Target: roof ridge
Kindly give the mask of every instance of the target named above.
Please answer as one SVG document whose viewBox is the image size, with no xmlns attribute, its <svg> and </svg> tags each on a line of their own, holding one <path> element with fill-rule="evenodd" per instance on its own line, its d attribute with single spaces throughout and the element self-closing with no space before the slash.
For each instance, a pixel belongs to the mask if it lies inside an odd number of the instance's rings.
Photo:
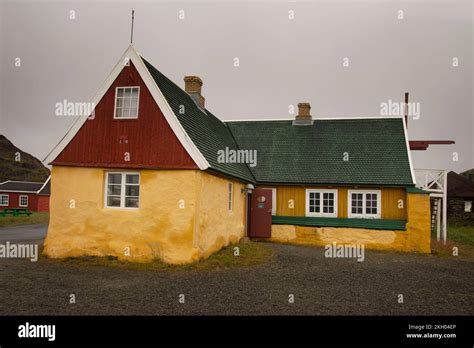
<svg viewBox="0 0 474 348">
<path fill-rule="evenodd" d="M 400 116 L 369 116 L 365 117 L 337 117 L 329 118 L 331 117 L 325 118 L 311 118 L 315 121 L 340 121 L 353 120 L 351 121 L 358 120 L 362 121 L 369 120 L 400 120 L 404 117 Z M 224 123 L 251 122 L 282 122 L 293 121 L 295 118 L 280 118 L 278 119 L 243 119 L 227 120 L 223 120 Z"/>
</svg>

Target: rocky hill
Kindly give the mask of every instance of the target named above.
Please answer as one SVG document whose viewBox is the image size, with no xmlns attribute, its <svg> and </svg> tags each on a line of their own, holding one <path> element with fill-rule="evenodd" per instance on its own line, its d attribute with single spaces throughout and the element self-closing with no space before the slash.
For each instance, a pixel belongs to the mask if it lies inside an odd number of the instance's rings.
<svg viewBox="0 0 474 348">
<path fill-rule="evenodd" d="M 25 181 L 44 182 L 50 174 L 49 169 L 44 166 L 40 160 L 29 154 L 21 150 L 14 145 L 4 136 L 0 134 L 0 182 L 11 180 Z M 18 152 L 20 161 L 17 161 L 18 157 Z"/>
</svg>

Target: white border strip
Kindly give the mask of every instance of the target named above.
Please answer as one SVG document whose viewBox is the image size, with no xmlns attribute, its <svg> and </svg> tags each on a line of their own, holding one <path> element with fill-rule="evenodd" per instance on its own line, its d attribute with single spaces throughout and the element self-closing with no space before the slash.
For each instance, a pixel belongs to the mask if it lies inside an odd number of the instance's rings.
<svg viewBox="0 0 474 348">
<path fill-rule="evenodd" d="M 416 185 L 416 179 L 415 177 L 413 164 L 411 156 L 411 152 L 409 144 L 407 129 L 407 125 L 405 121 L 405 117 L 401 117 L 402 119 L 404 131 L 405 140 L 409 162 L 410 170 L 412 178 L 413 184 Z"/>
</svg>

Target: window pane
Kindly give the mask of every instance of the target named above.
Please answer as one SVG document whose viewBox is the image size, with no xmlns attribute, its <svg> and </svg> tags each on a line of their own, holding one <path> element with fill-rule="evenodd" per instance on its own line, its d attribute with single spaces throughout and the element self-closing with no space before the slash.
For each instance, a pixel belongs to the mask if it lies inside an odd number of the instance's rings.
<svg viewBox="0 0 474 348">
<path fill-rule="evenodd" d="M 108 185 L 107 195 L 113 195 L 120 196 L 121 194 L 121 185 Z"/>
<path fill-rule="evenodd" d="M 130 110 L 130 117 L 136 117 L 138 116 L 137 112 L 137 108 L 133 108 L 131 109 Z"/>
<path fill-rule="evenodd" d="M 127 185 L 126 187 L 126 191 L 125 195 L 128 196 L 133 196 L 138 197 L 139 195 L 139 186 L 137 185 Z"/>
<path fill-rule="evenodd" d="M 359 193 L 352 193 L 351 196 L 351 213 L 354 214 L 362 214 L 363 212 L 363 194 Z"/>
<path fill-rule="evenodd" d="M 123 99 L 121 98 L 117 98 L 116 106 L 117 108 L 121 108 L 123 105 Z"/>
<path fill-rule="evenodd" d="M 126 183 L 129 184 L 138 184 L 139 182 L 139 175 L 133 174 L 127 174 L 126 177 Z"/>
<path fill-rule="evenodd" d="M 139 200 L 138 198 L 130 197 L 126 197 L 125 200 L 125 207 L 130 208 L 138 208 L 139 206 Z"/>
<path fill-rule="evenodd" d="M 123 116 L 124 117 L 130 117 L 130 109 L 131 108 L 127 107 L 125 109 L 124 107 Z"/>
<path fill-rule="evenodd" d="M 122 97 L 123 95 L 123 89 L 119 88 L 117 91 L 117 95 L 118 97 Z"/>
<path fill-rule="evenodd" d="M 116 118 L 121 118 L 122 116 L 122 110 L 121 108 L 117 108 L 116 111 Z"/>
<path fill-rule="evenodd" d="M 107 206 L 112 207 L 120 207 L 120 197 L 110 196 L 107 199 Z"/>
<path fill-rule="evenodd" d="M 124 91 L 124 97 L 125 97 L 127 98 L 131 96 L 131 88 L 125 88 Z"/>
<path fill-rule="evenodd" d="M 132 96 L 135 98 L 139 97 L 138 96 L 138 90 L 140 89 L 136 88 L 133 88 L 132 91 Z"/>
<path fill-rule="evenodd" d="M 108 183 L 111 184 L 121 184 L 121 174 L 109 173 L 108 176 Z"/>
</svg>

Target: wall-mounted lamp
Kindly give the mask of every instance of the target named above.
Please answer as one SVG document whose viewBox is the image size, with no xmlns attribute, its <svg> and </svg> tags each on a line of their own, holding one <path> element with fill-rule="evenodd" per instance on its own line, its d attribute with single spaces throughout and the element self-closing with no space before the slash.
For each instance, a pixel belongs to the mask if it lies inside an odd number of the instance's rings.
<svg viewBox="0 0 474 348">
<path fill-rule="evenodd" d="M 253 184 L 246 184 L 244 188 L 241 189 L 241 192 L 244 193 L 250 194 L 252 193 L 254 188 L 255 188 Z"/>
</svg>

